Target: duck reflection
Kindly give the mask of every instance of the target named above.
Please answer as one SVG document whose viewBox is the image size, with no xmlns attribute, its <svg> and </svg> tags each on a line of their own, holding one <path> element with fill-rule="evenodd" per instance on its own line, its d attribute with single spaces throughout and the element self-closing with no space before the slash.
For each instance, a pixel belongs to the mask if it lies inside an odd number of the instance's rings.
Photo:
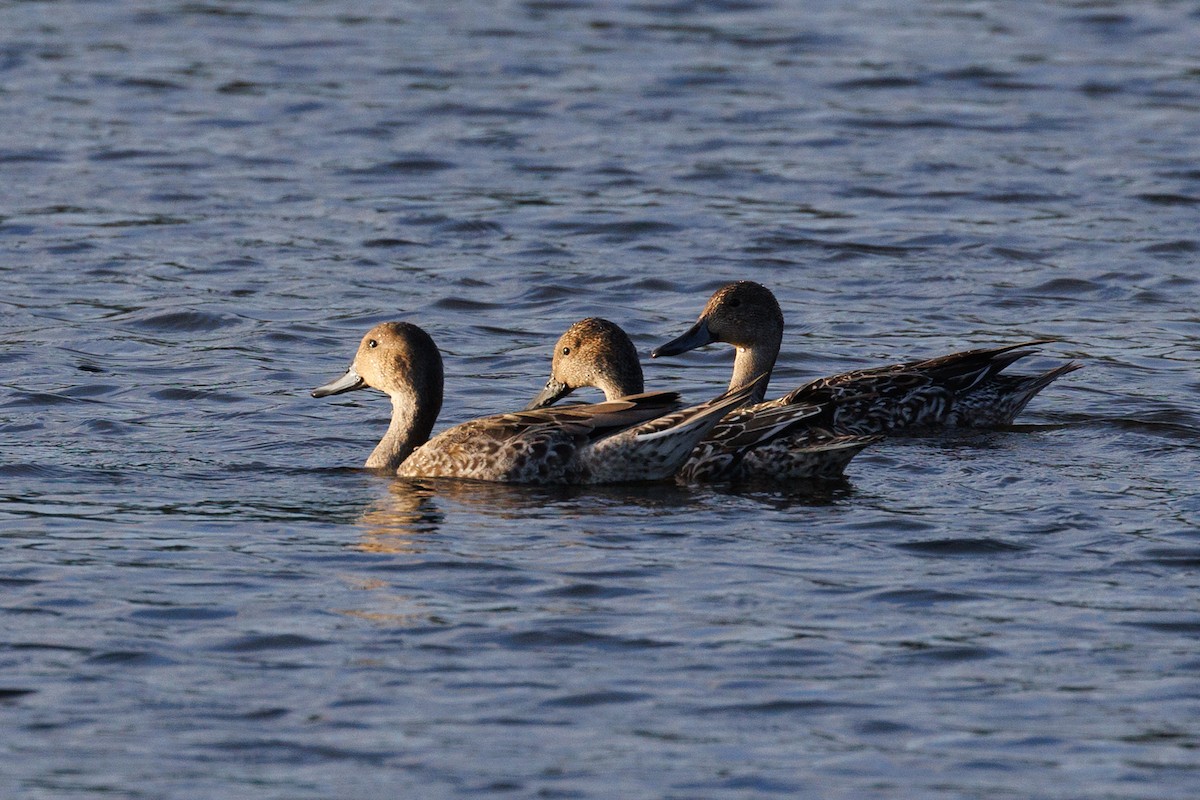
<svg viewBox="0 0 1200 800">
<path fill-rule="evenodd" d="M 733 486 L 723 487 L 717 491 L 731 498 L 739 498 L 760 507 L 781 510 L 799 506 L 806 507 L 835 506 L 846 502 L 858 492 L 855 487 L 847 478 L 842 477 L 837 479 L 795 483 L 783 490 L 775 483 L 744 482 Z"/>
<path fill-rule="evenodd" d="M 589 518 L 610 513 L 658 518 L 701 512 L 704 507 L 746 501 L 775 509 L 792 505 L 834 505 L 853 495 L 853 488 L 847 480 L 811 482 L 781 492 L 777 484 L 759 485 L 748 483 L 725 486 L 686 487 L 667 482 L 601 486 L 533 486 L 450 479 L 390 479 L 384 492 L 360 516 L 361 537 L 357 547 L 363 551 L 381 553 L 422 553 L 429 538 L 438 535 L 450 516 L 478 514 L 486 518 L 511 521 L 563 520 Z"/>
<path fill-rule="evenodd" d="M 495 564 L 510 565 L 513 551 L 499 531 L 532 532 L 555 538 L 555 532 L 569 532 L 559 540 L 564 547 L 577 547 L 581 536 L 602 546 L 615 540 L 626 542 L 667 535 L 684 537 L 696 531 L 697 519 L 709 519 L 713 513 L 737 516 L 743 509 L 833 505 L 843 501 L 852 491 L 848 482 L 825 482 L 805 490 L 780 491 L 778 485 L 723 487 L 681 487 L 671 483 L 578 487 L 539 487 L 464 480 L 386 478 L 377 497 L 359 516 L 357 549 L 364 553 L 387 555 L 385 559 L 364 559 L 362 572 L 355 570 L 343 576 L 349 585 L 362 591 L 357 600 L 335 612 L 387 627 L 434 631 L 443 629 L 456 614 L 444 595 L 425 587 L 425 577 L 453 568 L 462 576 L 477 570 L 485 586 L 494 576 Z M 474 531 L 480 534 L 480 547 L 464 546 Z"/>
<path fill-rule="evenodd" d="M 583 486 L 546 486 L 509 485 L 478 481 L 439 480 L 422 481 L 424 485 L 435 491 L 446 509 L 472 512 L 503 520 L 569 519 L 613 512 L 632 512 L 648 516 L 670 516 L 683 511 L 696 509 L 700 495 L 695 489 L 666 482 Z"/>
<path fill-rule="evenodd" d="M 421 541 L 437 534 L 446 519 L 434 500 L 435 491 L 411 481 L 390 479 L 387 484 L 387 491 L 370 504 L 357 519 L 362 534 L 357 547 L 365 552 L 386 553 L 419 553 L 425 551 Z"/>
</svg>

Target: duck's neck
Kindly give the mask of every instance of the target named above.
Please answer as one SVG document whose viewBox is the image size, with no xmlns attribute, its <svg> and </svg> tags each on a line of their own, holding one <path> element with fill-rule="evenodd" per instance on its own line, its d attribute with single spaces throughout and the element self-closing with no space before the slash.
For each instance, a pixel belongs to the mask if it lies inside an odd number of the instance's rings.
<svg viewBox="0 0 1200 800">
<path fill-rule="evenodd" d="M 392 397 L 393 412 L 389 428 L 365 463 L 366 468 L 395 471 L 412 452 L 428 440 L 441 406 L 440 392 L 435 403 L 418 401 L 415 395 L 397 395 Z"/>
<path fill-rule="evenodd" d="M 635 363 L 634 368 L 623 370 L 618 373 L 606 374 L 601 372 L 595 381 L 595 387 L 604 393 L 606 400 L 612 400 L 629 395 L 639 394 L 645 391 L 643 375 L 640 366 Z"/>
<path fill-rule="evenodd" d="M 732 377 L 729 386 L 731 390 L 741 387 L 764 373 L 768 375 L 768 379 L 763 381 L 746 400 L 743 405 L 753 405 L 763 401 L 768 383 L 779 351 L 780 341 L 776 340 L 769 342 L 762 342 L 749 345 L 735 345 L 735 358 Z"/>
</svg>

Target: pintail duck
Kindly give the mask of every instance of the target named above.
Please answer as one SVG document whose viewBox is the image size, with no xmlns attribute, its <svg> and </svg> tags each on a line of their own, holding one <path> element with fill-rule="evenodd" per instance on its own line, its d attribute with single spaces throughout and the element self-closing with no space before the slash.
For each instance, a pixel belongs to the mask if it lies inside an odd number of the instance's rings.
<svg viewBox="0 0 1200 800">
<path fill-rule="evenodd" d="M 809 422 L 824 411 L 820 406 L 797 402 L 760 404 L 730 412 L 694 449 L 676 478 L 687 483 L 750 480 L 780 481 L 839 477 L 852 458 L 879 436 L 834 436 Z M 608 400 L 644 392 L 644 380 L 636 349 L 627 334 L 617 325 L 602 318 L 587 318 L 572 325 L 556 342 L 549 381 L 527 409 L 545 408 L 579 388 L 592 387 L 602 390 Z M 786 434 L 779 433 L 777 417 L 784 412 L 793 423 Z"/>
<path fill-rule="evenodd" d="M 370 386 L 388 394 L 394 407 L 390 427 L 365 463 L 368 468 L 392 470 L 402 477 L 438 477 L 539 484 L 589 484 L 664 479 L 676 473 L 694 447 L 731 408 L 741 405 L 763 377 L 706 403 L 681 410 L 677 392 L 642 393 L 605 403 L 488 416 L 461 424 L 429 438 L 444 396 L 442 358 L 431 337 L 417 326 L 399 321 L 378 324 L 364 336 L 347 374 L 312 391 L 313 397 L 323 397 Z"/>
<path fill-rule="evenodd" d="M 1039 391 L 1061 376 L 1083 366 L 1071 361 L 1039 375 L 1016 376 L 999 374 L 1010 364 L 1037 351 L 1031 348 L 1053 340 L 1040 339 L 994 348 L 968 350 L 928 359 L 844 373 L 811 381 L 773 402 L 823 404 L 832 411 L 826 422 L 836 433 L 872 434 L 939 426 L 978 427 L 1008 425 Z M 680 337 L 654 350 L 650 357 L 671 356 L 718 341 L 733 345 L 736 351 L 731 386 L 741 386 L 748 376 L 771 373 L 779 351 L 783 330 L 783 314 L 771 291 L 756 282 L 742 281 L 723 286 L 712 295 L 695 324 Z M 763 382 L 747 402 L 761 402 L 767 385 Z"/>
</svg>

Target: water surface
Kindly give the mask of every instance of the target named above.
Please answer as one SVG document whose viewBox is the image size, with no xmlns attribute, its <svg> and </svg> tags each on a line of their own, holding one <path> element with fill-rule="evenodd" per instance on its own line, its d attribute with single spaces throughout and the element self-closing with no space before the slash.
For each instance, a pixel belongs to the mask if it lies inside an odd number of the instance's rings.
<svg viewBox="0 0 1200 800">
<path fill-rule="evenodd" d="M 1200 790 L 1200 606 L 1197 215 L 1200 198 L 1200 14 L 1172 2 L 906 4 L 755 2 L 236 3 L 217 2 L 0 3 L 0 309 L 0 545 L 3 549 L 0 655 L 5 797 L 1140 798 L 1194 798 Z M 1056 337 L 1030 370 L 1075 357 L 1087 365 L 1037 398 L 1015 428 L 885 442 L 853 461 L 844 484 L 822 487 L 533 489 L 390 480 L 357 469 L 386 425 L 387 401 L 366 392 L 317 402 L 307 391 L 343 371 L 363 331 L 380 320 L 407 319 L 429 329 L 446 356 L 445 423 L 523 406 L 545 381 L 552 342 L 573 320 L 598 313 L 626 326 L 643 352 L 683 331 L 714 288 L 732 279 L 758 279 L 778 293 L 789 323 L 774 391 L 819 374 L 1022 338 Z M 716 348 L 647 364 L 647 382 L 703 399 L 725 386 L 731 355 Z"/>
</svg>

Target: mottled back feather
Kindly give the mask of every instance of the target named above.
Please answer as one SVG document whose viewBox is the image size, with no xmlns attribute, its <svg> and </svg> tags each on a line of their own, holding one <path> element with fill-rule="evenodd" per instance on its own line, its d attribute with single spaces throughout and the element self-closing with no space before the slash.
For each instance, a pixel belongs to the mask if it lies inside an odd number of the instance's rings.
<svg viewBox="0 0 1200 800">
<path fill-rule="evenodd" d="M 811 381 L 777 400 L 778 404 L 807 403 L 825 406 L 827 412 L 818 419 L 837 433 L 866 435 L 937 426 L 989 426 L 1009 424 L 1036 393 L 1058 377 L 1081 367 L 1073 362 L 1035 376 L 1000 375 L 1011 364 L 1036 352 L 1035 347 L 1052 340 L 1038 339 L 1000 347 L 968 350 L 932 358 L 845 373 Z M 782 331 L 782 314 L 772 293 L 757 283 L 743 281 L 726 285 L 712 295 L 692 330 L 654 352 L 670 356 L 717 340 L 736 346 L 733 383 L 748 369 L 769 370 L 774 367 Z"/>
</svg>

